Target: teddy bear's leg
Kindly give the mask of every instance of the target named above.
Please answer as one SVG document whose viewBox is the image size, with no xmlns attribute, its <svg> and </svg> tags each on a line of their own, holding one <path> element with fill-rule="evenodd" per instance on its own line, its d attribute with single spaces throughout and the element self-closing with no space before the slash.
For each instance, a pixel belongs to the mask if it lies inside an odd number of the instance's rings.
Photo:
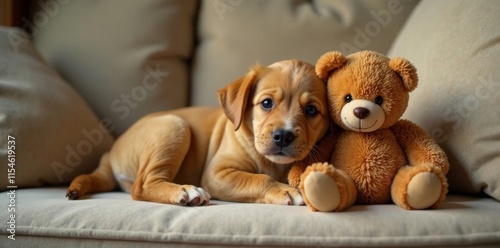
<svg viewBox="0 0 500 248">
<path fill-rule="evenodd" d="M 342 211 L 353 205 L 356 199 L 356 188 L 350 177 L 344 172 L 335 168 L 327 163 L 317 163 L 308 167 L 302 175 L 299 188 L 306 203 L 312 211 L 321 211 L 325 212 L 336 211 Z"/>
<path fill-rule="evenodd" d="M 415 166 L 405 166 L 400 169 L 394 178 L 391 189 L 391 195 L 394 202 L 401 207 L 405 209 L 424 209 L 437 207 L 445 198 L 448 187 L 447 180 L 439 167 L 429 164 L 423 164 Z"/>
</svg>

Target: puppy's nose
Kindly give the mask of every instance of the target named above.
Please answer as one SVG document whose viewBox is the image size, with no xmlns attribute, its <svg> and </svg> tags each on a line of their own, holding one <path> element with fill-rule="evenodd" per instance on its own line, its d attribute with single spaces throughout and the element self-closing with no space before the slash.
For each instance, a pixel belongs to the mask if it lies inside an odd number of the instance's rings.
<svg viewBox="0 0 500 248">
<path fill-rule="evenodd" d="M 369 109 L 362 107 L 356 107 L 353 111 L 353 113 L 357 118 L 362 119 L 363 119 L 369 116 L 370 112 Z"/>
<path fill-rule="evenodd" d="M 295 138 L 294 134 L 292 132 L 281 129 L 275 130 L 277 131 L 272 132 L 272 138 L 276 145 L 282 148 L 287 146 L 291 144 Z"/>
</svg>

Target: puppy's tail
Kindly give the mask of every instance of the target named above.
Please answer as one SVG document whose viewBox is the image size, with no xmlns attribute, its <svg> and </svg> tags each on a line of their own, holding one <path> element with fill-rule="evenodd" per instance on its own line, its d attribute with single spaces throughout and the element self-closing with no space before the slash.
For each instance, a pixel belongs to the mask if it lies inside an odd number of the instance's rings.
<svg viewBox="0 0 500 248">
<path fill-rule="evenodd" d="M 117 187 L 117 182 L 113 174 L 109 157 L 109 153 L 105 153 L 101 158 L 99 166 L 90 174 L 84 174 L 77 177 L 72 181 L 66 193 L 66 197 L 70 200 L 75 200 L 89 193 L 93 193 L 110 191 Z"/>
</svg>

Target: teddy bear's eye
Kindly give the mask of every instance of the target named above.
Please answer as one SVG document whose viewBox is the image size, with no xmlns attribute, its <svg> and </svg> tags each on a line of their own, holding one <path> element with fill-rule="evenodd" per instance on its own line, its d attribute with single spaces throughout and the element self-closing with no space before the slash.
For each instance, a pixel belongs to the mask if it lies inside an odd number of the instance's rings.
<svg viewBox="0 0 500 248">
<path fill-rule="evenodd" d="M 352 96 L 353 95 L 349 94 L 345 96 L 345 101 L 348 103 L 352 101 L 353 99 L 352 100 Z"/>
<path fill-rule="evenodd" d="M 382 105 L 383 101 L 383 98 L 381 96 L 377 96 L 375 99 L 375 103 L 378 105 Z"/>
</svg>

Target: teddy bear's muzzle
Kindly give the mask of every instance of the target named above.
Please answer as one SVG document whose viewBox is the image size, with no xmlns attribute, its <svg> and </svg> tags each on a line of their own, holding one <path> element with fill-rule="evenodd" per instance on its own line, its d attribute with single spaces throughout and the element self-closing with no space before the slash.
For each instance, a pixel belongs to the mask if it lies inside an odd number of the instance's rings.
<svg viewBox="0 0 500 248">
<path fill-rule="evenodd" d="M 385 113 L 381 106 L 374 103 L 370 101 L 362 99 L 357 99 L 350 102 L 344 105 L 341 112 L 341 118 L 345 128 L 358 132 L 370 132 L 374 131 L 378 129 L 384 124 L 385 118 Z"/>
</svg>

